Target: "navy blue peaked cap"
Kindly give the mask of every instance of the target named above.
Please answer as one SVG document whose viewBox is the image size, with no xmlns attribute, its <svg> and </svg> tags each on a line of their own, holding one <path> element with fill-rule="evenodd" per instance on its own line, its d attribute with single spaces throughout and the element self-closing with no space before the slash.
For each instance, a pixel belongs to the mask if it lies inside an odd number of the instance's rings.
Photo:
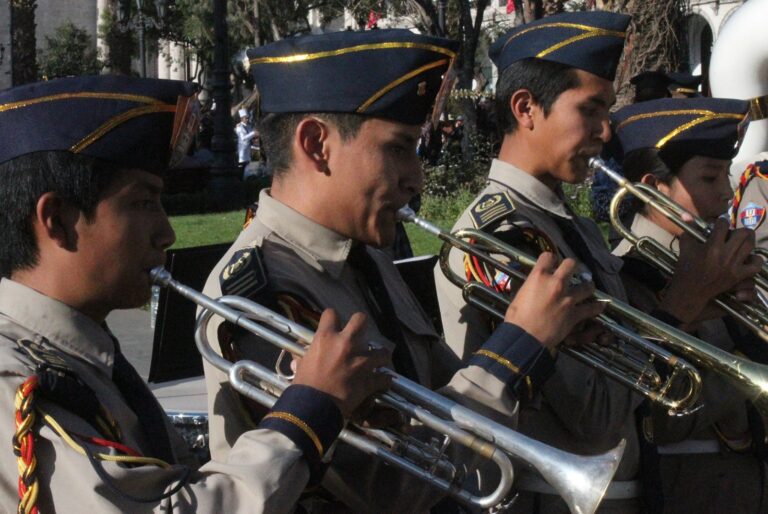
<svg viewBox="0 0 768 514">
<path fill-rule="evenodd" d="M 450 40 L 415 34 L 402 28 L 359 32 L 348 31 L 286 39 L 247 51 L 251 72 L 260 94 L 260 108 L 262 113 L 291 113 L 314 112 L 357 113 L 388 119 L 412 125 L 423 123 L 432 110 L 446 74 L 455 57 L 458 43 Z"/>
<path fill-rule="evenodd" d="M 66 78 L 24 85 L 0 92 L 0 163 L 31 153 L 47 151 L 65 151 L 101 159 L 128 168 L 138 168 L 153 172 L 161 172 L 172 167 L 183 155 L 194 137 L 199 119 L 199 111 L 196 95 L 199 86 L 188 82 L 103 75 L 98 76 Z"/>
<path fill-rule="evenodd" d="M 620 140 L 625 155 L 634 150 L 649 148 L 659 149 L 662 153 L 669 152 L 691 156 L 700 155 L 722 159 L 730 159 L 736 154 L 744 129 L 749 105 L 747 101 L 717 98 L 702 98 L 666 98 L 637 103 L 619 110 L 611 117 L 615 132 Z"/>
<path fill-rule="evenodd" d="M 630 16 L 616 13 L 600 11 L 562 13 L 547 17 L 513 28 L 493 43 L 488 54 L 501 72 L 510 65 L 518 61 L 529 58 L 536 58 L 559 63 L 589 72 L 606 79 L 613 80 L 623 48 Z"/>
<path fill-rule="evenodd" d="M 629 82 L 635 86 L 636 93 L 636 97 L 640 99 L 648 99 L 669 97 L 669 92 L 676 92 L 691 95 L 696 95 L 698 86 L 702 83 L 702 76 L 679 72 L 667 72 L 660 70 L 643 72 L 633 77 Z"/>
</svg>

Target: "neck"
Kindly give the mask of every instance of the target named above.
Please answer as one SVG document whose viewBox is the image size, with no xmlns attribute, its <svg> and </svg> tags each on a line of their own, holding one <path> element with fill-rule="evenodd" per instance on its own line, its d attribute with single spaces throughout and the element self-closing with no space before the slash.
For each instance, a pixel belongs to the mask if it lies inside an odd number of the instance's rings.
<svg viewBox="0 0 768 514">
<path fill-rule="evenodd" d="M 502 143 L 499 153 L 498 159 L 514 166 L 520 170 L 534 177 L 554 192 L 560 184 L 560 180 L 553 176 L 547 167 L 542 164 L 542 152 L 539 148 L 526 138 L 523 129 L 519 128 L 511 134 L 505 134 Z"/>
<path fill-rule="evenodd" d="M 673 236 L 678 237 L 682 234 L 682 230 L 678 227 L 665 216 L 653 208 L 643 210 L 643 216 L 659 227 Z"/>
<path fill-rule="evenodd" d="M 41 264 L 32 269 L 20 270 L 11 274 L 11 280 L 30 288 L 50 298 L 61 302 L 78 311 L 101 325 L 111 310 L 102 302 L 90 300 L 79 295 L 80 291 L 77 287 L 72 287 L 72 275 L 61 270 L 55 273 L 48 272 Z"/>
<path fill-rule="evenodd" d="M 324 218 L 327 211 L 324 207 L 325 203 L 322 198 L 322 191 L 318 188 L 313 187 L 307 184 L 301 185 L 298 180 L 293 180 L 289 174 L 298 173 L 300 170 L 285 170 L 283 175 L 276 178 L 273 182 L 270 191 L 271 197 L 303 215 L 307 218 L 319 224 L 331 229 L 335 228 Z"/>
</svg>

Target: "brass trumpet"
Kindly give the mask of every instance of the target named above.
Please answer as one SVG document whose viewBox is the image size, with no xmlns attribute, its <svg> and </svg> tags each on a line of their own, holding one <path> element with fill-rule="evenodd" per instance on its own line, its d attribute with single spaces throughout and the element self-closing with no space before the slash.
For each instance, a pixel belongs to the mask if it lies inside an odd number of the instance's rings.
<svg viewBox="0 0 768 514">
<path fill-rule="evenodd" d="M 388 369 L 380 369 L 376 372 L 389 374 L 393 378 L 391 391 L 378 396 L 376 400 L 395 409 L 444 436 L 446 442 L 454 441 L 493 461 L 500 469 L 501 478 L 497 488 L 486 497 L 479 497 L 461 488 L 454 466 L 446 456 L 417 440 L 404 440 L 402 434 L 368 429 L 361 427 L 347 428 L 339 435 L 340 439 L 365 453 L 377 456 L 386 462 L 416 476 L 460 501 L 476 508 L 490 509 L 503 504 L 512 483 L 513 471 L 509 455 L 535 468 L 564 499 L 573 513 L 594 514 L 614 475 L 624 451 L 625 441 L 606 453 L 589 457 L 574 455 L 543 444 L 482 416 Z M 272 391 L 282 392 L 290 383 L 280 375 L 253 361 L 229 362 L 213 350 L 206 336 L 207 325 L 215 313 L 227 321 L 294 355 L 302 356 L 315 335 L 312 331 L 256 303 L 241 297 L 227 296 L 215 300 L 174 280 L 162 267 L 151 270 L 152 283 L 171 289 L 203 308 L 198 318 L 195 336 L 197 347 L 204 359 L 227 374 L 231 385 L 241 394 L 270 408 L 278 398 Z"/>
<path fill-rule="evenodd" d="M 596 320 L 617 338 L 646 356 L 645 360 L 626 352 L 621 347 L 590 343 L 578 347 L 560 346 L 561 351 L 594 368 L 651 400 L 666 407 L 670 415 L 681 416 L 689 414 L 699 408 L 697 402 L 701 387 L 701 379 L 697 370 L 689 363 L 621 324 L 616 319 L 623 320 L 636 328 L 641 327 L 645 328 L 655 322 L 654 318 L 598 291 L 594 294 L 598 301 L 607 303 L 607 311 L 614 313 L 616 320 L 603 313 Z M 469 281 L 451 269 L 449 263 L 449 254 L 454 248 L 471 255 L 522 283 L 527 277 L 526 273 L 514 267 L 515 262 L 528 270 L 536 264 L 534 258 L 480 230 L 463 229 L 450 233 L 415 215 L 412 209 L 405 207 L 398 212 L 400 219 L 414 223 L 444 241 L 440 254 L 439 262 L 443 273 L 452 283 L 462 289 L 462 295 L 467 303 L 502 320 L 511 298 L 479 282 Z M 671 371 L 664 379 L 653 367 L 656 361 L 665 362 Z M 503 255 L 512 262 L 503 262 L 492 255 Z M 672 397 L 672 391 L 680 390 L 679 396 Z M 666 333 L 659 331 L 664 335 L 650 334 L 654 337 L 664 337 Z"/>
<path fill-rule="evenodd" d="M 681 355 L 722 376 L 744 394 L 764 417 L 768 417 L 768 366 L 732 354 L 698 339 L 600 291 L 596 291 L 594 296 L 599 301 L 606 303 L 606 310 L 599 320 L 610 332 L 615 328 L 626 331 L 619 323 L 626 323 L 633 327 L 640 335 L 654 338 L 674 354 L 663 352 L 670 357 L 667 362 L 674 374 Z M 416 224 L 444 241 L 440 261 L 441 269 L 452 282 L 457 277 L 462 284 L 466 284 L 465 280 L 450 270 L 447 257 L 449 251 L 455 247 L 476 257 L 512 277 L 523 280 L 527 277 L 524 273 L 493 257 L 492 254 L 503 255 L 512 262 L 530 270 L 535 264 L 535 259 L 513 247 L 481 231 L 468 229 L 456 231 L 455 236 L 416 216 L 410 208 L 405 207 L 399 211 L 400 219 Z M 631 385 L 635 381 L 630 377 L 621 377 L 620 372 L 614 371 L 611 362 L 592 364 L 597 368 L 605 371 L 608 375 L 637 390 L 651 399 L 680 412 L 691 411 L 690 397 L 697 396 L 701 386 L 700 376 L 686 363 L 679 373 L 685 375 L 690 382 L 688 391 L 678 400 L 666 398 L 671 385 L 667 383 L 660 389 L 643 391 Z M 577 348 L 566 348 L 561 349 L 589 364 L 591 359 L 581 358 Z M 500 312 L 486 309 L 483 302 L 471 302 L 475 306 L 497 316 Z M 489 291 L 507 303 L 511 300 L 493 291 Z M 481 242 L 479 247 L 463 239 L 475 239 Z M 648 350 L 658 348 L 648 341 Z M 465 300 L 472 293 L 464 290 Z"/>
<path fill-rule="evenodd" d="M 678 257 L 675 253 L 659 244 L 655 239 L 648 237 L 640 237 L 633 233 L 620 219 L 620 207 L 628 193 L 662 214 L 680 228 L 700 242 L 705 242 L 711 233 L 711 228 L 704 220 L 689 213 L 684 208 L 656 189 L 642 183 L 634 184 L 605 164 L 601 158 L 590 158 L 589 166 L 604 172 L 620 186 L 612 199 L 609 211 L 610 221 L 617 232 L 631 244 L 639 255 L 666 275 L 672 276 Z M 727 293 L 715 298 L 714 303 L 735 319 L 744 325 L 764 341 L 768 342 L 768 308 L 739 301 L 733 294 Z M 764 290 L 768 290 L 768 270 L 764 265 L 762 271 L 755 278 L 756 284 Z M 691 221 L 685 221 L 685 216 L 690 217 Z"/>
</svg>

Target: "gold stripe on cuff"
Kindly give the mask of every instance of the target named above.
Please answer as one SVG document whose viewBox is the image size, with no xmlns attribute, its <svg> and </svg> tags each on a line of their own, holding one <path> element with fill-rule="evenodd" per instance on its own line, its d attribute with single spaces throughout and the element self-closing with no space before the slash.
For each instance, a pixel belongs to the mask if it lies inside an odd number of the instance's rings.
<svg viewBox="0 0 768 514">
<path fill-rule="evenodd" d="M 510 361 L 494 352 L 482 349 L 475 352 L 476 355 L 480 355 L 485 356 L 499 363 L 509 369 L 516 374 L 520 374 L 520 369 Z"/>
<path fill-rule="evenodd" d="M 324 454 L 323 447 L 318 437 L 314 431 L 309 425 L 299 418 L 291 413 L 280 411 L 274 411 L 267 414 L 263 419 L 266 419 L 271 417 L 283 420 L 298 426 L 308 436 L 315 446 L 321 458 Z"/>
</svg>

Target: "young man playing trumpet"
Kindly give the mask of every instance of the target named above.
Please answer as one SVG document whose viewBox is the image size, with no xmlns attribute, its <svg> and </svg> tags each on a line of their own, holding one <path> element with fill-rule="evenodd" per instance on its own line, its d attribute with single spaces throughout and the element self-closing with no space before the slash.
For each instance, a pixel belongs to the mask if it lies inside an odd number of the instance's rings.
<svg viewBox="0 0 768 514">
<path fill-rule="evenodd" d="M 210 462 L 198 470 L 185 445 L 105 324 L 110 310 L 141 307 L 150 297 L 150 269 L 164 264 L 166 250 L 174 241 L 174 234 L 160 201 L 163 179 L 173 160 L 185 154 L 184 144 L 194 136 L 197 86 L 187 82 L 103 76 L 61 79 L 0 91 L 0 234 L 0 409 L 5 419 L 0 428 L 4 449 L 0 457 L 0 504 L 3 512 L 96 512 L 100 513 L 155 512 L 291 513 L 312 472 L 320 468 L 321 448 L 332 444 L 348 415 L 367 397 L 388 387 L 388 379 L 371 371 L 389 362 L 386 350 L 369 351 L 358 316 L 339 333 L 332 313 L 324 313 L 315 342 L 299 367 L 296 378 L 259 426 L 239 437 L 227 459 Z"/>
<path fill-rule="evenodd" d="M 691 416 L 670 417 L 665 409 L 655 408 L 643 424 L 643 435 L 658 446 L 664 513 L 713 513 L 728 512 L 746 514 L 765 512 L 768 499 L 765 481 L 765 465 L 755 453 L 764 449 L 762 422 L 744 395 L 712 370 L 700 369 L 703 380 L 702 407 Z M 726 212 L 733 193 L 730 187 L 729 172 L 730 160 L 737 153 L 739 133 L 748 105 L 745 101 L 710 98 L 655 100 L 623 108 L 612 117 L 624 153 L 623 170 L 628 180 L 655 188 L 690 213 L 709 223 L 718 223 L 710 238 L 723 240 L 728 233 L 726 224 L 719 218 Z M 653 311 L 664 298 L 670 280 L 640 255 L 625 238 L 613 252 L 625 261 L 622 273 L 632 304 L 648 312 Z M 728 351 L 751 354 L 765 344 L 718 309 L 700 307 L 702 319 L 689 324 L 688 330 L 706 342 Z M 679 239 L 684 231 L 652 206 L 631 201 L 631 230 L 635 236 L 651 238 L 667 250 L 679 254 L 681 245 L 692 244 L 692 239 Z M 741 230 L 730 236 L 745 242 L 732 248 L 734 256 L 709 254 L 713 260 L 747 262 L 751 246 Z M 707 274 L 708 262 L 691 262 L 700 271 L 696 274 L 702 282 L 717 278 Z M 754 291 L 748 282 L 738 298 L 742 301 L 754 301 Z"/>
<path fill-rule="evenodd" d="M 615 100 L 612 82 L 623 46 L 629 16 L 599 11 L 560 14 L 514 28 L 491 45 L 491 57 L 499 69 L 496 101 L 498 123 L 504 134 L 498 158 L 492 163 L 487 185 L 455 224 L 455 229 L 473 226 L 515 244 L 553 249 L 563 256 L 577 259 L 579 273 L 589 272 L 597 288 L 622 301 L 626 296 L 619 273 L 622 261 L 609 253 L 599 229 L 591 220 L 577 216 L 564 199 L 562 183 L 578 184 L 587 178 L 589 158 L 597 155 L 610 136 L 608 113 Z M 531 387 L 520 407 L 519 429 L 565 451 L 584 454 L 604 452 L 626 438 L 628 446 L 614 482 L 608 490 L 599 512 L 638 512 L 641 508 L 641 485 L 637 480 L 641 453 L 634 412 L 642 399 L 627 388 L 571 357 L 559 354 L 553 375 L 538 388 Z M 458 357 L 466 358 L 474 353 L 490 331 L 492 320 L 474 307 L 466 305 L 460 291 L 436 270 L 441 312 L 446 340 Z M 518 505 L 522 512 L 567 512 L 567 506 L 541 478 L 523 470 L 518 482 L 522 492 Z M 657 313 L 669 319 L 688 317 L 687 304 L 677 303 L 683 295 L 696 294 L 681 288 L 677 283 Z M 454 251 L 449 266 L 458 274 L 477 272 L 473 261 Z M 707 269 L 725 289 L 735 284 L 730 268 Z M 505 277 L 485 277 L 500 288 L 505 287 Z"/>
<path fill-rule="evenodd" d="M 430 113 L 457 46 L 449 40 L 417 35 L 405 30 L 380 30 L 361 33 L 346 32 L 290 39 L 248 51 L 250 70 L 260 91 L 262 119 L 260 124 L 263 146 L 274 175 L 273 187 L 261 194 L 255 219 L 249 224 L 211 274 L 205 290 L 211 295 L 234 294 L 273 303 L 298 322 L 313 326 L 321 309 L 334 306 L 343 320 L 360 310 L 367 315 L 366 339 L 392 349 L 395 371 L 424 385 L 461 398 L 468 406 L 509 419 L 514 416 L 522 370 L 535 381 L 549 373 L 552 357 L 546 348 L 564 337 L 576 323 L 602 310 L 595 302 L 586 301 L 592 286 L 565 287 L 574 264 L 570 259 L 558 267 L 550 254 L 542 257 L 518 300 L 507 311 L 506 322 L 483 344 L 483 351 L 463 367 L 443 343 L 385 252 L 379 250 L 393 243 L 397 210 L 422 189 L 423 175 L 415 149 L 421 126 Z M 425 484 L 347 446 L 337 446 L 323 485 L 347 506 L 336 503 L 326 509 L 350 509 L 355 512 L 423 512 L 440 497 Z M 227 455 L 235 438 L 254 422 L 239 399 L 228 389 L 223 376 L 208 367 L 206 374 L 212 418 L 211 435 L 213 455 Z M 227 357 L 245 356 L 274 363 L 275 357 L 266 345 L 224 326 L 210 326 L 209 335 Z"/>
</svg>

